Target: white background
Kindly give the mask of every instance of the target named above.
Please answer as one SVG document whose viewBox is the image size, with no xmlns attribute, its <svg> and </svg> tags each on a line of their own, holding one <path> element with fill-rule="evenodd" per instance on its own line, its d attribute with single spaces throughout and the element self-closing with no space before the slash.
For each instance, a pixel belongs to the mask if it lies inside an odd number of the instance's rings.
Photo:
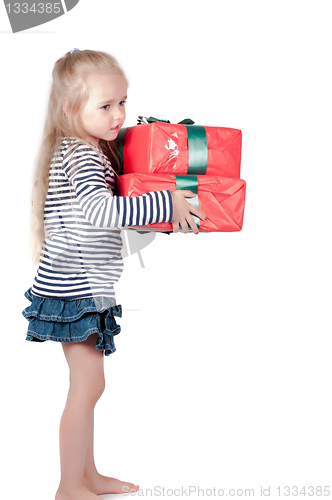
<svg viewBox="0 0 332 500">
<path fill-rule="evenodd" d="M 130 80 L 126 125 L 134 125 L 138 115 L 154 116 L 176 122 L 189 116 L 198 124 L 239 128 L 243 131 L 242 177 L 248 183 L 243 231 L 236 233 L 159 235 L 142 253 L 145 269 L 141 268 L 137 254 L 125 260 L 125 271 L 117 287 L 117 299 L 123 305 L 122 332 L 116 340 L 117 352 L 105 359 L 107 388 L 96 408 L 96 459 L 100 472 L 139 484 L 144 491 L 158 486 L 167 490 L 192 486 L 206 488 L 255 488 L 255 497 L 260 497 L 260 487 L 271 487 L 271 497 L 277 498 L 276 486 L 332 486 L 331 435 L 331 99 L 331 31 L 328 1 L 217 1 L 83 0 L 69 13 L 45 25 L 12 35 L 3 3 L 0 7 L 1 93 L 1 196 L 2 246 L 1 450 L 6 468 L 2 485 L 3 498 L 53 499 L 59 481 L 58 428 L 68 389 L 68 370 L 60 344 L 25 342 L 27 323 L 20 312 L 29 304 L 22 294 L 31 286 L 35 271 L 28 258 L 29 201 L 32 166 L 39 145 L 52 69 L 56 60 L 74 47 L 108 51 L 118 58 Z"/>
</svg>

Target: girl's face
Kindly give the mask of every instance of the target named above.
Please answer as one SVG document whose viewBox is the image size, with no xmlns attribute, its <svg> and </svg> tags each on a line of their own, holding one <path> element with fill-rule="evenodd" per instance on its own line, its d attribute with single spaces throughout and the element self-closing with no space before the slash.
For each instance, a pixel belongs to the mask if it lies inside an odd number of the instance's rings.
<svg viewBox="0 0 332 500">
<path fill-rule="evenodd" d="M 89 140 L 96 144 L 102 139 L 109 141 L 116 139 L 117 135 L 125 120 L 126 115 L 125 110 L 125 103 L 127 96 L 127 84 L 125 78 L 120 74 L 89 74 L 86 80 L 89 94 L 89 99 L 84 108 L 80 110 L 79 115 L 81 122 Z"/>
</svg>

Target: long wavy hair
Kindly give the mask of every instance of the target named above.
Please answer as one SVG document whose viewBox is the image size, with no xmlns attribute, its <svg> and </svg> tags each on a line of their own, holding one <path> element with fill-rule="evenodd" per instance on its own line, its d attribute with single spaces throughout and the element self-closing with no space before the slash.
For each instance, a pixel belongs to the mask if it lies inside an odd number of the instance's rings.
<svg viewBox="0 0 332 500">
<path fill-rule="evenodd" d="M 31 225 L 31 255 L 34 265 L 38 262 L 45 237 L 44 218 L 44 208 L 49 185 L 49 175 L 52 161 L 58 153 L 61 141 L 65 137 L 76 137 L 100 153 L 98 148 L 88 142 L 79 118 L 79 112 L 87 102 L 89 97 L 86 82 L 87 74 L 105 74 L 109 73 L 122 75 L 128 83 L 126 76 L 116 59 L 107 53 L 88 50 L 76 50 L 66 54 L 56 62 L 52 74 L 53 78 L 49 98 L 43 134 L 39 151 L 36 158 L 33 179 Z M 114 141 L 104 141 L 100 140 L 98 146 L 111 161 L 114 172 L 117 173 L 119 166 L 119 161 Z M 65 98 L 67 105 L 64 113 L 64 102 Z"/>
</svg>

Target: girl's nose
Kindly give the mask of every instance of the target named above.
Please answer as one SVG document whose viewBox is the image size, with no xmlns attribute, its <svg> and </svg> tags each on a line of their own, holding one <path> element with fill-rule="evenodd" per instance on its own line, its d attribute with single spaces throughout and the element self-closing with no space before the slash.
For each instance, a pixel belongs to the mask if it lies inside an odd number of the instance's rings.
<svg viewBox="0 0 332 500">
<path fill-rule="evenodd" d="M 122 119 L 125 115 L 125 107 L 123 106 L 116 106 L 112 108 L 113 110 L 113 119 Z"/>
</svg>

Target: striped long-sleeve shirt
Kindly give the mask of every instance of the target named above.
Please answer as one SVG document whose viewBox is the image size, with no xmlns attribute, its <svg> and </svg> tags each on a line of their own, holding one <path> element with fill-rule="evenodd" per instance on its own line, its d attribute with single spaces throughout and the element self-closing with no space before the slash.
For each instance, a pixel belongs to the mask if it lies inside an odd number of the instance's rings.
<svg viewBox="0 0 332 500">
<path fill-rule="evenodd" d="M 172 221 L 173 211 L 171 194 L 168 190 L 152 192 L 133 198 L 113 196 L 116 182 L 109 160 L 101 153 L 103 162 L 95 150 L 77 140 L 65 139 L 61 143 L 60 154 L 54 157 L 50 170 L 49 185 L 44 212 L 44 219 L 46 236 L 42 250 L 39 264 L 32 288 L 32 293 L 39 296 L 75 299 L 80 298 L 101 296 L 115 298 L 113 284 L 118 281 L 123 270 L 121 228 L 134 225 L 143 225 L 159 222 Z"/>
</svg>

